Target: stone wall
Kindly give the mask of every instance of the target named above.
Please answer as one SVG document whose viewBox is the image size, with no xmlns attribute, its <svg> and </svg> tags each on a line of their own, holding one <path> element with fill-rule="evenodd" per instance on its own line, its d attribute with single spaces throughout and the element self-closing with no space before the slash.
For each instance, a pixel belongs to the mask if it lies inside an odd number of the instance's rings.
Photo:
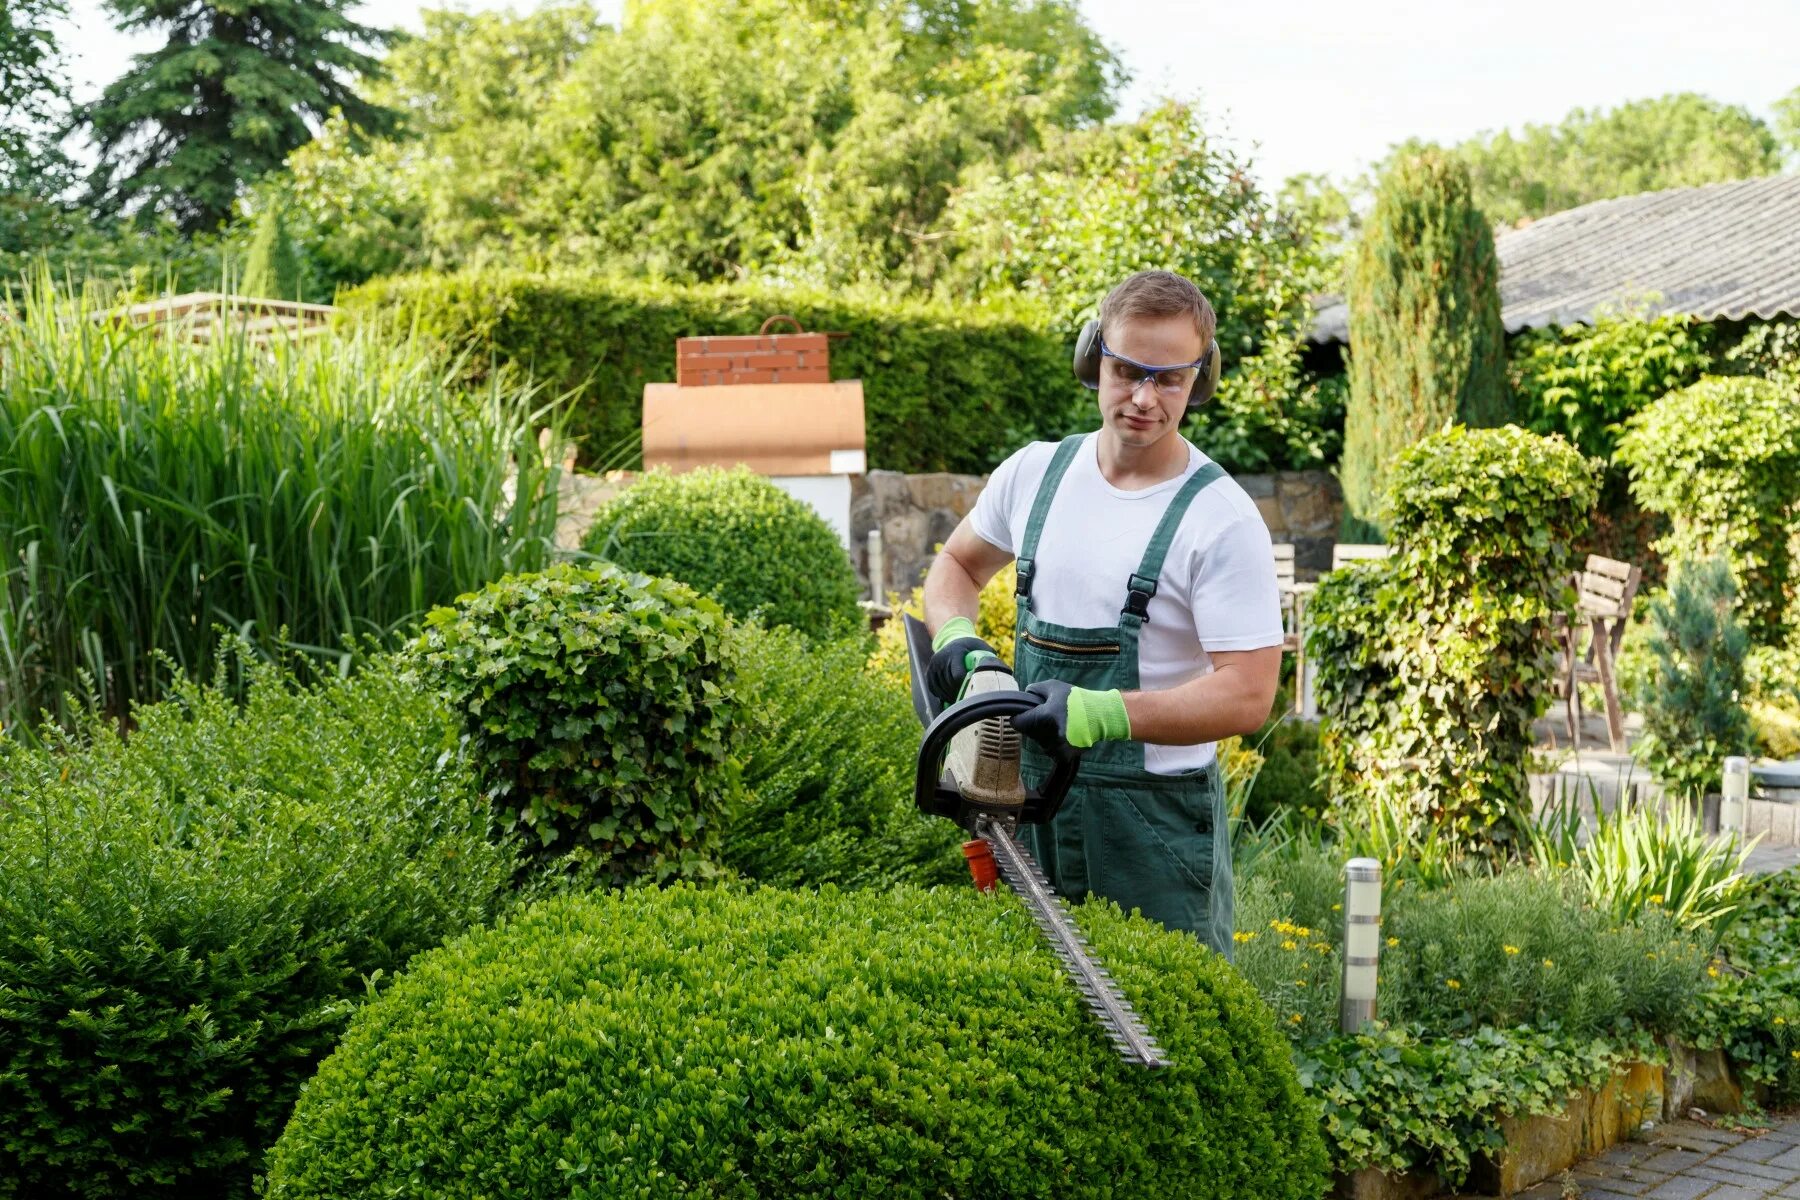
<svg viewBox="0 0 1800 1200">
<path fill-rule="evenodd" d="M 910 475 L 888 471 L 873 471 L 852 480 L 851 553 L 864 588 L 868 586 L 867 540 L 870 530 L 881 528 L 887 590 L 904 593 L 919 582 L 939 546 L 973 506 L 986 477 L 940 473 Z M 1342 495 L 1335 478 L 1324 470 L 1233 476 L 1257 505 L 1275 542 L 1290 542 L 1296 546 L 1296 572 L 1300 579 L 1312 579 L 1328 567 L 1342 515 Z"/>
</svg>

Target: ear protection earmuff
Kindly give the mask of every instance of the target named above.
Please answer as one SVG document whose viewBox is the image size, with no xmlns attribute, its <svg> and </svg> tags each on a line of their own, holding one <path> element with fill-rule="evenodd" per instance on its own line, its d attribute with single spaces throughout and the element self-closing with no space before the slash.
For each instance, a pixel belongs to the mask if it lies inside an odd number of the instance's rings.
<svg viewBox="0 0 1800 1200">
<path fill-rule="evenodd" d="M 1099 321 L 1090 319 L 1083 325 L 1076 343 L 1072 362 L 1073 372 L 1078 381 L 1091 390 L 1098 390 L 1102 358 Z M 1203 358 L 1206 364 L 1196 375 L 1186 402 L 1187 411 L 1192 412 L 1211 400 L 1215 392 L 1222 371 L 1222 358 L 1215 337 L 1209 344 Z"/>
</svg>

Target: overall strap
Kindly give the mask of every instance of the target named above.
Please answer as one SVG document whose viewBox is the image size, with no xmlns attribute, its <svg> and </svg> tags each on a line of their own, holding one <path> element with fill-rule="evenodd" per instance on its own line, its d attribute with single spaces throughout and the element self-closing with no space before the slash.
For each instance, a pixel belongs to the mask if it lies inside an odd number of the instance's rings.
<svg viewBox="0 0 1800 1200">
<path fill-rule="evenodd" d="M 1152 536 L 1137 570 L 1128 580 L 1128 596 L 1121 616 L 1122 620 L 1133 617 L 1139 622 L 1147 622 L 1148 604 L 1157 591 L 1158 581 L 1167 553 L 1191 503 L 1200 492 L 1226 474 L 1216 463 L 1209 462 L 1188 478 L 1170 502 Z"/>
<path fill-rule="evenodd" d="M 1035 556 L 1041 533 L 1057 489 L 1085 439 L 1085 433 L 1066 437 L 1058 446 L 1037 490 L 1017 558 L 1017 583 L 1016 594 L 1019 601 L 1028 603 L 1035 566 Z"/>
</svg>

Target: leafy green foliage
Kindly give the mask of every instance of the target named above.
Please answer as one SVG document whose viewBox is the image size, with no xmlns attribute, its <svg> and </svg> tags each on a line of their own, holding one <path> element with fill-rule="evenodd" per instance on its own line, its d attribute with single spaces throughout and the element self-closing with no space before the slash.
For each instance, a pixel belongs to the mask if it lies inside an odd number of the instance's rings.
<svg viewBox="0 0 1800 1200">
<path fill-rule="evenodd" d="M 1489 226 L 1473 203 L 1467 169 L 1439 152 L 1402 157 L 1384 177 L 1352 260 L 1349 285 L 1350 387 L 1341 473 L 1348 517 L 1363 525 L 1380 524 L 1378 505 L 1400 452 L 1450 423 L 1496 426 L 1509 418 L 1511 406 L 1503 370 L 1505 349 L 1498 288 L 1499 267 Z"/>
<path fill-rule="evenodd" d="M 921 731 L 906 692 L 863 670 L 867 642 L 861 637 L 812 641 L 792 629 L 738 626 L 739 695 L 747 715 L 736 745 L 743 762 L 744 801 L 728 815 L 717 852 L 723 863 L 752 879 L 780 886 L 889 886 L 896 882 L 965 883 L 968 875 L 958 845 L 963 836 L 952 822 L 920 814 L 913 804 L 913 784 Z"/>
<path fill-rule="evenodd" d="M 62 54 L 55 38 L 54 23 L 68 14 L 67 0 L 10 0 L 0 12 L 0 95 L 6 96 L 6 119 L 0 122 L 0 213 L 43 193 L 31 177 L 55 156 L 54 140 L 32 126 L 50 123 L 59 105 L 67 99 L 68 81 Z M 13 223 L 8 215 L 0 215 L 0 234 Z"/>
<path fill-rule="evenodd" d="M 1641 506 L 1669 517 L 1672 531 L 1654 546 L 1670 563 L 1703 561 L 1722 553 L 1729 559 L 1739 594 L 1739 613 L 1755 642 L 1777 646 L 1785 640 L 1796 577 L 1792 533 L 1800 514 L 1800 408 L 1791 385 L 1748 377 L 1709 377 L 1662 398 L 1627 421 L 1617 458 L 1629 469 L 1632 493 Z"/>
<path fill-rule="evenodd" d="M 530 371 L 556 390 L 574 393 L 569 422 L 589 458 L 638 436 L 644 383 L 675 379 L 675 339 L 693 334 L 753 334 L 771 313 L 792 313 L 809 329 L 848 332 L 831 350 L 833 376 L 864 381 L 870 465 L 903 471 L 988 471 L 1018 442 L 1034 436 L 1056 436 L 1092 422 L 1091 400 L 1069 374 L 1067 346 L 1031 308 L 940 304 L 873 293 L 812 292 L 757 286 L 671 286 L 572 273 L 541 275 L 496 271 L 377 280 L 342 298 L 352 311 L 417 331 L 466 352 L 472 370 L 494 361 Z"/>
<path fill-rule="evenodd" d="M 1405 451 L 1395 468 L 1387 509 L 1395 554 L 1332 572 L 1323 578 L 1311 602 L 1308 653 L 1318 665 L 1317 690 L 1322 717 L 1321 754 L 1337 821 L 1346 830 L 1362 829 L 1383 812 L 1398 821 L 1402 835 L 1391 847 L 1395 861 L 1428 844 L 1445 856 L 1493 852 L 1512 837 L 1511 816 L 1526 797 L 1526 754 L 1532 743 L 1531 724 L 1547 701 L 1552 670 L 1551 618 L 1573 602 L 1568 582 L 1575 546 L 1596 496 L 1597 466 L 1563 441 L 1509 427 L 1481 430 L 1454 427 Z"/>
<path fill-rule="evenodd" d="M 0 323 L 0 717 L 19 728 L 45 707 L 66 715 L 64 692 L 90 693 L 113 714 L 157 695 L 169 672 L 158 652 L 189 671 L 205 668 L 219 639 L 218 626 L 245 633 L 267 653 L 284 646 L 336 661 L 347 638 L 390 638 L 432 606 L 509 569 L 529 569 L 544 561 L 555 525 L 556 488 L 537 445 L 535 414 L 524 396 L 495 382 L 484 396 L 466 397 L 418 346 L 387 347 L 368 337 L 281 340 L 259 350 L 239 331 L 199 346 L 100 317 L 92 296 L 74 301 L 39 285 L 20 320 Z"/>
<path fill-rule="evenodd" d="M 1262 759 L 1250 788 L 1247 800 L 1247 815 L 1258 824 L 1284 813 L 1291 813 L 1294 820 L 1311 821 L 1321 816 L 1326 806 L 1326 798 L 1318 783 L 1319 729 L 1317 723 L 1288 718 L 1284 712 L 1247 740 Z"/>
<path fill-rule="evenodd" d="M 677 581 L 629 573 L 609 564 L 587 569 L 559 563 L 538 574 L 506 577 L 431 613 L 411 652 L 457 711 L 483 787 L 507 830 L 525 832 L 539 858 L 552 858 L 578 876 L 613 884 L 711 874 L 706 854 L 720 816 L 735 802 L 740 781 L 730 742 L 741 718 L 725 615 L 718 605 Z"/>
<path fill-rule="evenodd" d="M 331 1048 L 360 999 L 416 952 L 492 917 L 512 870 L 513 850 L 488 839 L 488 813 L 462 755 L 450 749 L 451 717 L 386 657 L 354 675 L 305 689 L 240 648 L 221 662 L 217 686 L 177 679 L 166 702 L 137 707 L 128 741 L 100 716 L 42 750 L 0 742 L 0 1096 L 0 1196 L 249 1197 L 263 1157 L 315 1063 Z M 225 675 L 241 671 L 241 708 Z"/>
<path fill-rule="evenodd" d="M 1721 558 L 1705 562 L 1691 562 L 1677 566 L 1668 592 L 1650 601 L 1647 645 L 1656 662 L 1652 675 L 1631 700 L 1644 717 L 1644 735 L 1639 748 L 1652 771 L 1675 795 L 1694 801 L 1719 788 L 1724 757 L 1749 754 L 1752 734 L 1744 704 L 1749 692 L 1744 668 L 1750 637 L 1733 612 L 1735 589 L 1728 566 Z"/>
<path fill-rule="evenodd" d="M 1301 366 L 1299 337 L 1277 326 L 1265 328 L 1265 338 L 1255 352 L 1237 362 L 1223 375 L 1215 398 L 1190 419 L 1185 435 L 1233 473 L 1313 469 L 1335 464 L 1339 460 L 1349 383 L 1342 374 L 1313 379 Z"/>
<path fill-rule="evenodd" d="M 398 167 L 394 194 L 412 198 L 425 261 L 463 265 L 485 262 L 605 264 L 624 275 L 694 281 L 769 273 L 824 285 L 928 277 L 937 253 L 939 217 L 967 166 L 1010 158 L 1060 133 L 1106 118 L 1123 72 L 1068 0 L 934 0 L 901 6 L 874 0 L 645 0 L 613 31 L 583 3 L 526 15 L 433 12 L 421 36 L 395 49 L 375 98 L 407 113 L 411 143 L 397 156 L 377 142 L 370 152 Z M 353 214 L 347 194 L 319 199 Z M 364 153 L 356 143 L 338 143 L 344 156 Z"/>
<path fill-rule="evenodd" d="M 1612 109 L 1574 109 L 1557 125 L 1526 124 L 1518 131 L 1479 135 L 1449 150 L 1469 168 L 1476 206 L 1495 224 L 1512 225 L 1599 200 L 1645 192 L 1774 174 L 1782 167 L 1776 139 L 1764 122 L 1742 106 L 1723 103 L 1695 93 L 1676 93 L 1622 104 Z M 1416 152 L 1419 143 L 1410 142 L 1396 149 L 1396 154 Z"/>
<path fill-rule="evenodd" d="M 241 295 L 288 300 L 302 299 L 304 286 L 303 263 L 288 229 L 285 215 L 280 205 L 270 205 L 258 216 L 245 265 L 242 283 L 238 289 Z"/>
<path fill-rule="evenodd" d="M 1305 1089 L 1322 1103 L 1326 1139 L 1339 1170 L 1370 1166 L 1395 1174 L 1431 1168 L 1452 1188 L 1460 1188 L 1477 1154 L 1499 1150 L 1505 1143 L 1500 1121 L 1507 1115 L 1555 1115 L 1563 1112 L 1572 1089 L 1601 1085 L 1618 1065 L 1655 1053 L 1648 1044 L 1572 1039 L 1553 1030 L 1484 1028 L 1464 1038 L 1430 1037 L 1402 1029 L 1378 1028 L 1357 1035 L 1309 1045 L 1296 1056 Z"/>
<path fill-rule="evenodd" d="M 758 618 L 768 625 L 790 625 L 816 638 L 848 632 L 863 623 L 856 574 L 837 535 L 809 505 L 790 496 L 770 480 L 743 467 L 728 470 L 706 467 L 676 475 L 663 470 L 651 471 L 596 511 L 583 548 L 627 570 L 671 577 L 715 598 L 733 617 Z"/>
<path fill-rule="evenodd" d="M 1309 1200 L 1323 1193 L 1326 1165 L 1313 1111 L 1301 1097 L 1286 1045 L 1250 988 L 1200 943 L 1096 902 L 1077 917 L 1174 1063 L 1152 1080 L 1117 1061 L 1015 898 L 963 889 L 797 892 L 676 889 L 554 901 L 422 959 L 358 1020 L 307 1091 L 271 1160 L 269 1200 L 360 1194 L 611 1196 L 672 1191 L 735 1196 L 850 1197 L 1201 1195 Z"/>
<path fill-rule="evenodd" d="M 356 23 L 347 16 L 355 0 L 200 0 L 107 0 L 123 29 L 167 32 L 166 45 L 138 57 L 83 113 L 98 159 L 89 197 L 101 213 L 114 214 L 142 206 L 174 216 L 187 233 L 212 229 L 228 217 L 242 184 L 278 167 L 287 153 L 312 138 L 307 119 L 322 120 L 335 109 L 370 130 L 390 127 L 395 114 L 364 99 L 351 84 L 356 76 L 378 73 L 379 62 L 355 47 L 387 43 L 391 34 Z"/>
<path fill-rule="evenodd" d="M 1532 430 L 1560 434 L 1585 453 L 1610 460 L 1623 421 L 1671 390 L 1692 384 L 1710 366 L 1711 327 L 1682 315 L 1652 316 L 1646 304 L 1642 309 L 1597 309 L 1591 325 L 1578 324 L 1528 331 L 1513 341 L 1510 366 L 1511 385 Z"/>
<path fill-rule="evenodd" d="M 1721 945 L 1722 960 L 1709 971 L 1713 984 L 1689 1010 L 1683 1037 L 1700 1048 L 1723 1048 L 1740 1076 L 1769 1089 L 1768 1102 L 1779 1106 L 1800 1099 L 1800 868 L 1748 882 L 1743 910 Z"/>
</svg>

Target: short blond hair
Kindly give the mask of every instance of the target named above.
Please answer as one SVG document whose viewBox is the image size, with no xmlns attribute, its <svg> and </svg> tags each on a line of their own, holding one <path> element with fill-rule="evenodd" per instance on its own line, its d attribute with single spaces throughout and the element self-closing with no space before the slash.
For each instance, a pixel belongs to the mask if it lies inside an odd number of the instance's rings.
<svg viewBox="0 0 1800 1200">
<path fill-rule="evenodd" d="M 1116 328 L 1119 323 L 1138 318 L 1160 318 L 1185 314 L 1191 315 L 1202 340 L 1203 351 L 1215 338 L 1217 320 L 1213 307 L 1197 286 L 1184 277 L 1171 271 L 1157 269 L 1136 272 L 1112 288 L 1101 302 L 1099 310 L 1100 329 L 1103 336 Z"/>
</svg>

